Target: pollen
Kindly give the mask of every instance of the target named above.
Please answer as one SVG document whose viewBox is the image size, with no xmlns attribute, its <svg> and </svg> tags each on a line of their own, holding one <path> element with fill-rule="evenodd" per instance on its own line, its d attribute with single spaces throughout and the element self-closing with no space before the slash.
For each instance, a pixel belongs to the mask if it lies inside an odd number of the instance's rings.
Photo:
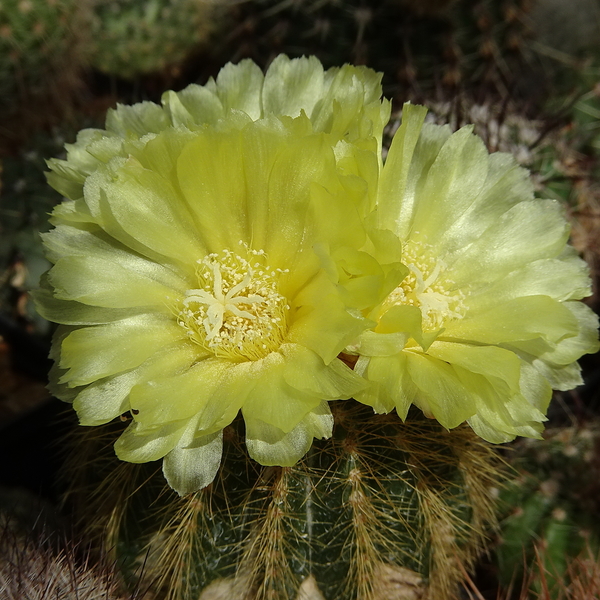
<svg viewBox="0 0 600 600">
<path fill-rule="evenodd" d="M 198 261 L 197 275 L 199 284 L 197 288 L 186 291 L 178 317 L 179 324 L 186 329 L 190 339 L 218 357 L 237 361 L 258 360 L 279 348 L 287 332 L 289 307 L 286 298 L 278 292 L 279 277 L 289 270 L 273 269 L 267 265 L 264 251 L 250 249 L 240 241 L 245 250 L 245 257 L 225 248 L 220 254 L 212 253 Z"/>
<path fill-rule="evenodd" d="M 434 331 L 442 328 L 448 320 L 462 319 L 466 311 L 463 301 L 465 296 L 447 276 L 447 268 L 443 261 L 435 256 L 433 249 L 430 245 L 418 242 L 409 241 L 404 247 L 402 261 L 410 271 L 405 278 L 388 296 L 382 305 L 378 315 L 381 316 L 393 306 L 398 304 L 415 306 L 420 309 L 422 317 L 422 326 L 424 331 Z"/>
</svg>

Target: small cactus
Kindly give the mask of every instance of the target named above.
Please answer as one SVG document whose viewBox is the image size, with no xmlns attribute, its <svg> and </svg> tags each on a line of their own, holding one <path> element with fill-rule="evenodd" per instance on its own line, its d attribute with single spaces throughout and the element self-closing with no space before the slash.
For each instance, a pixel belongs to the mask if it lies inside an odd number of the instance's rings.
<svg viewBox="0 0 600 600">
<path fill-rule="evenodd" d="M 523 574 L 524 562 L 535 572 L 530 578 L 533 588 L 539 590 L 542 573 L 549 588 L 558 594 L 560 584 L 568 575 L 568 565 L 575 558 L 588 552 L 597 553 L 600 536 L 600 529 L 594 516 L 598 511 L 598 445 L 600 441 L 600 430 L 597 422 L 577 427 L 570 427 L 547 431 L 545 440 L 520 440 L 516 446 L 516 453 L 512 461 L 519 475 L 501 493 L 503 516 L 502 523 L 502 541 L 497 551 L 501 582 L 506 585 Z"/>
<path fill-rule="evenodd" d="M 15 126 L 14 117 L 16 112 L 22 113 L 26 109 L 26 122 L 19 121 L 20 128 L 30 125 L 32 121 L 42 121 L 55 113 L 59 115 L 64 114 L 71 104 L 72 92 L 79 86 L 79 71 L 82 61 L 82 55 L 79 51 L 78 29 L 81 17 L 81 4 L 75 0 L 14 0 L 0 4 L 0 109 L 3 115 L 3 127 L 11 133 Z M 38 110 L 43 105 L 44 111 Z"/>
<path fill-rule="evenodd" d="M 226 430 L 226 452 L 218 477 L 209 487 L 180 499 L 165 483 L 155 464 L 137 465 L 116 462 L 110 457 L 115 425 L 106 426 L 99 435 L 93 430 L 77 443 L 67 474 L 72 486 L 71 498 L 80 508 L 80 519 L 92 533 L 102 538 L 131 584 L 152 585 L 159 599 L 180 600 L 214 598 L 217 592 L 231 599 L 283 599 L 304 597 L 334 599 L 455 598 L 464 572 L 471 568 L 485 538 L 484 532 L 494 520 L 493 490 L 499 477 L 498 460 L 492 448 L 465 426 L 448 432 L 435 422 L 413 414 L 404 424 L 394 415 L 374 415 L 370 409 L 350 401 L 337 403 L 333 439 L 316 443 L 305 459 L 293 467 L 263 467 L 247 459 L 238 422 Z M 413 595 L 395 596 L 399 588 Z"/>
<path fill-rule="evenodd" d="M 88 48 L 90 65 L 102 72 L 125 79 L 133 79 L 143 75 L 176 69 L 207 36 L 210 29 L 210 6 L 206 0 L 92 0 L 91 9 L 90 39 Z"/>
</svg>

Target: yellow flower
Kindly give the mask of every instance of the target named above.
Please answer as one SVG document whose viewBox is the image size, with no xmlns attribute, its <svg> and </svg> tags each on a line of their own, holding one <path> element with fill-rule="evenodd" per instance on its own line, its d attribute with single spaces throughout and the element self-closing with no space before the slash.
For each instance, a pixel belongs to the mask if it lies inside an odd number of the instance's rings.
<svg viewBox="0 0 600 600">
<path fill-rule="evenodd" d="M 149 102 L 142 102 L 133 106 L 117 105 L 116 109 L 108 111 L 105 129 L 85 129 L 80 132 L 75 144 L 67 144 L 67 161 L 50 159 L 49 183 L 67 198 L 74 200 L 82 198 L 85 179 L 100 166 L 118 156 L 127 157 L 131 147 L 162 131 L 173 128 L 194 131 L 226 121 L 228 127 L 234 126 L 237 118 L 259 120 L 270 115 L 296 117 L 302 112 L 308 116 L 315 132 L 326 132 L 336 139 L 355 144 L 359 147 L 380 154 L 382 133 L 390 114 L 390 102 L 381 99 L 381 75 L 367 68 L 347 65 L 325 71 L 316 57 L 290 59 L 284 55 L 278 55 L 264 75 L 255 63 L 247 58 L 236 65 L 229 63 L 220 72 L 215 81 L 211 78 L 205 86 L 191 84 L 180 92 L 168 91 L 162 95 L 162 106 Z M 68 211 L 72 206 L 66 203 L 57 212 Z"/>
<path fill-rule="evenodd" d="M 291 61 L 281 56 L 263 78 L 252 62 L 226 67 L 215 83 L 166 95 L 165 108 L 146 103 L 110 113 L 106 131 L 84 131 L 64 161 L 51 161 L 50 181 L 69 197 L 53 214 L 54 229 L 44 237 L 48 257 L 53 264 L 36 296 L 40 314 L 61 324 L 54 339 L 51 389 L 61 399 L 72 402 L 82 425 L 100 425 L 130 411 L 133 421 L 115 444 L 117 456 L 132 463 L 163 459 L 163 470 L 169 484 L 182 495 L 211 483 L 221 460 L 222 431 L 242 410 L 249 454 L 264 465 L 292 465 L 306 453 L 314 438 L 330 437 L 333 421 L 327 401 L 350 397 L 364 387 L 364 380 L 336 357 L 368 324 L 360 314 L 349 312 L 339 289 L 323 269 L 315 248 L 323 255 L 340 247 L 359 248 L 366 239 L 360 215 L 369 199 L 360 169 L 377 170 L 380 137 L 388 105 L 378 100 L 379 78 L 371 71 L 349 67 L 325 72 L 314 58 Z"/>
<path fill-rule="evenodd" d="M 535 199 L 528 174 L 506 153 L 489 154 L 470 126 L 451 134 L 449 128 L 424 123 L 426 109 L 405 104 L 402 124 L 395 136 L 379 179 L 376 207 L 368 218 L 371 242 L 365 248 L 383 264 L 401 260 L 405 269 L 389 285 L 384 300 L 364 307 L 363 314 L 378 324 L 345 350 L 358 357 L 354 368 L 372 384 L 355 397 L 381 413 L 395 409 L 404 420 L 412 403 L 450 429 L 465 421 L 484 439 L 494 442 L 505 442 L 518 435 L 532 437 L 540 436 L 552 388 L 566 390 L 582 383 L 577 358 L 598 349 L 597 318 L 580 300 L 591 293 L 587 266 L 567 243 L 568 229 L 561 206 L 554 201 Z M 355 254 L 353 275 L 340 278 L 347 287 L 363 280 L 379 267 L 359 265 Z"/>
</svg>

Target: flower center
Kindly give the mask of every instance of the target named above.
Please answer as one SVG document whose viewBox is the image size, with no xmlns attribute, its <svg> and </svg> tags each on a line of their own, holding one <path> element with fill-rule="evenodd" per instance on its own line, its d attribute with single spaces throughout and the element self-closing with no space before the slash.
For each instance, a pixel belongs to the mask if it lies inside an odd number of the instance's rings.
<svg viewBox="0 0 600 600">
<path fill-rule="evenodd" d="M 462 319 L 466 311 L 463 301 L 465 295 L 458 290 L 452 288 L 453 282 L 445 276 L 446 266 L 442 260 L 434 256 L 431 246 L 418 242 L 407 242 L 404 247 L 402 261 L 410 271 L 397 288 L 390 293 L 381 307 L 380 316 L 393 306 L 398 304 L 415 306 L 420 309 L 422 317 L 422 327 L 424 331 L 434 331 L 441 328 L 448 319 Z"/>
<path fill-rule="evenodd" d="M 267 266 L 264 251 L 247 249 L 247 259 L 225 248 L 220 255 L 213 253 L 198 261 L 198 272 L 199 288 L 187 290 L 178 319 L 179 324 L 187 330 L 189 338 L 217 356 L 237 361 L 248 360 L 257 360 L 278 349 L 284 339 L 287 329 L 287 315 L 289 308 L 286 298 L 278 292 L 278 277 L 288 270 L 272 269 Z"/>
</svg>

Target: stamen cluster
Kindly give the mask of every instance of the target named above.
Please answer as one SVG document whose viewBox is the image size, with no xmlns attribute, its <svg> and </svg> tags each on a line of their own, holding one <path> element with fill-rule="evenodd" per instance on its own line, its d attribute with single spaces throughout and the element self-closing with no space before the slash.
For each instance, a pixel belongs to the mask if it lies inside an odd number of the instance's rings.
<svg viewBox="0 0 600 600">
<path fill-rule="evenodd" d="M 389 295 L 383 303 L 380 316 L 393 306 L 398 304 L 414 306 L 420 309 L 422 316 L 422 326 L 424 331 L 434 331 L 439 329 L 450 319 L 463 319 L 466 310 L 463 303 L 464 295 L 460 290 L 452 289 L 454 283 L 443 276 L 447 268 L 443 261 L 433 253 L 433 247 L 420 242 L 410 241 L 403 247 L 403 262 L 410 271 L 400 284 Z"/>
<path fill-rule="evenodd" d="M 236 360 L 257 360 L 280 347 L 287 329 L 287 314 L 290 308 L 285 297 L 278 292 L 278 277 L 287 270 L 273 269 L 265 264 L 265 251 L 246 248 L 248 259 L 226 249 L 219 254 L 212 253 L 197 261 L 199 265 L 198 274 L 199 288 L 187 290 L 178 319 L 179 324 L 187 329 L 188 337 L 216 356 Z"/>
</svg>

